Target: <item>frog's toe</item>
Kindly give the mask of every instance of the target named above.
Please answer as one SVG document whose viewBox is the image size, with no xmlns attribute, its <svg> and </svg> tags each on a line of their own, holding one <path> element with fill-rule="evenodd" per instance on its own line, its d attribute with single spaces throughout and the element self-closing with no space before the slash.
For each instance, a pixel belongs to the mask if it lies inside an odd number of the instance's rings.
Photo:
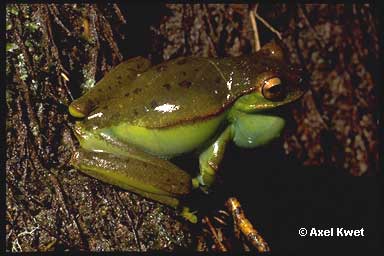
<svg viewBox="0 0 384 256">
<path fill-rule="evenodd" d="M 204 178 L 200 175 L 198 175 L 198 176 L 192 179 L 192 184 L 194 189 L 200 188 L 200 190 L 206 194 L 209 194 L 211 190 L 210 187 L 213 182 L 214 178 L 214 177 L 208 181 L 211 181 L 208 183 L 205 182 Z M 206 179 L 206 174 L 205 177 Z"/>
<path fill-rule="evenodd" d="M 183 208 L 180 214 L 183 218 L 194 224 L 196 224 L 198 220 L 197 216 L 196 215 L 196 211 L 191 212 L 189 208 L 187 207 L 183 207 Z"/>
<path fill-rule="evenodd" d="M 193 189 L 195 189 L 199 188 L 200 184 L 198 177 L 192 179 L 192 183 Z"/>
</svg>

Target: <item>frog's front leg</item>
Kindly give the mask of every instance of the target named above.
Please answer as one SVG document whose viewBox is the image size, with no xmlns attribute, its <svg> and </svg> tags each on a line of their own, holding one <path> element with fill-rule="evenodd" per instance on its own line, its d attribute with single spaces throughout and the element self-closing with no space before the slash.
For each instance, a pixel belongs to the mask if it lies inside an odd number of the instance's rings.
<svg viewBox="0 0 384 256">
<path fill-rule="evenodd" d="M 109 72 L 91 89 L 85 94 L 71 103 L 69 107 L 69 111 L 72 116 L 80 118 L 87 116 L 92 111 L 101 103 L 106 100 L 123 95 L 127 92 L 131 83 L 137 76 L 139 74 L 147 70 L 152 65 L 148 59 L 139 56 L 134 58 L 129 59 L 119 64 Z"/>
<path fill-rule="evenodd" d="M 226 145 L 233 137 L 232 127 L 230 124 L 221 134 L 207 149 L 200 154 L 199 159 L 200 168 L 200 172 L 199 176 L 193 179 L 192 183 L 195 188 L 199 186 L 199 184 L 204 187 L 208 187 L 212 185 L 215 179 L 215 176 L 225 151 Z"/>
<path fill-rule="evenodd" d="M 285 120 L 281 117 L 264 114 L 249 114 L 237 111 L 233 111 L 230 116 L 230 121 L 231 123 L 217 139 L 203 152 L 199 155 L 200 169 L 200 174 L 197 178 L 193 179 L 193 185 L 195 188 L 200 185 L 204 187 L 208 187 L 212 185 L 215 179 L 216 172 L 223 157 L 226 145 L 231 139 L 237 146 L 245 148 L 253 148 L 267 144 L 271 141 L 279 137 L 285 125 Z"/>
</svg>

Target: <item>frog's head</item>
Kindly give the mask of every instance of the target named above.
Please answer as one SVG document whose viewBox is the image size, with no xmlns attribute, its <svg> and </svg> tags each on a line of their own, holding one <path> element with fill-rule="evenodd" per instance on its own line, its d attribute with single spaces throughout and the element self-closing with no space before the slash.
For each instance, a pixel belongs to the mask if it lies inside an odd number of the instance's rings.
<svg viewBox="0 0 384 256">
<path fill-rule="evenodd" d="M 252 58 L 254 59 L 253 70 L 251 68 L 249 75 L 252 89 L 244 95 L 237 99 L 234 105 L 235 109 L 245 112 L 261 112 L 268 111 L 297 100 L 304 94 L 307 89 L 305 86 L 302 69 L 288 65 L 284 57 L 283 50 L 279 44 L 273 41 L 263 46 Z"/>
</svg>

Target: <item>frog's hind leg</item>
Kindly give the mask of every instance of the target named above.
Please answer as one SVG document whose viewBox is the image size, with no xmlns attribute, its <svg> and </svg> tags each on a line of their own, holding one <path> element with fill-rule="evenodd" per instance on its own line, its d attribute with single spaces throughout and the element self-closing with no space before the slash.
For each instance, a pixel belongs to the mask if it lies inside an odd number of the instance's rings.
<svg viewBox="0 0 384 256">
<path fill-rule="evenodd" d="M 147 70 L 152 65 L 148 59 L 141 57 L 136 57 L 127 60 L 121 63 L 108 72 L 96 85 L 85 94 L 71 103 L 69 107 L 69 111 L 72 116 L 80 118 L 86 116 L 98 105 L 102 102 L 121 95 L 124 95 L 129 88 L 131 83 L 137 76 L 139 74 Z"/>
<path fill-rule="evenodd" d="M 191 180 L 189 175 L 185 172 L 166 160 L 158 159 L 154 157 L 136 149 L 129 149 L 126 156 L 118 155 L 102 152 L 94 152 L 82 149 L 78 149 L 72 156 L 71 163 L 77 169 L 88 175 L 108 183 L 141 195 L 145 197 L 176 208 L 179 206 L 179 198 L 189 194 L 191 187 Z"/>
</svg>

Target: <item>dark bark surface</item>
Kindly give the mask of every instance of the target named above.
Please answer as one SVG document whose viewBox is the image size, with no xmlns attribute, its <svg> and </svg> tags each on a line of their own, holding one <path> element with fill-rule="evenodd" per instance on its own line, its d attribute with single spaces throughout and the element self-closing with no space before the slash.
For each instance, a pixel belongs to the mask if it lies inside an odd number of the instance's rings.
<svg viewBox="0 0 384 256">
<path fill-rule="evenodd" d="M 109 4 L 71 4 L 57 5 L 33 4 L 27 5 L 11 4 L 6 6 L 6 70 L 7 74 L 6 97 L 7 114 L 6 119 L 6 245 L 8 251 L 37 251 L 75 249 L 88 250 L 173 250 L 183 248 L 195 249 L 193 235 L 185 222 L 171 209 L 83 175 L 69 166 L 68 161 L 77 142 L 71 130 L 75 120 L 66 112 L 68 104 L 88 89 L 109 70 L 124 59 L 140 55 L 150 58 L 154 64 L 179 56 L 237 56 L 254 52 L 254 37 L 249 14 L 252 6 L 240 4 L 201 4 L 191 5 L 169 4 L 154 4 L 148 6 Z M 274 5 L 260 4 L 257 12 L 281 33 L 291 62 L 301 64 L 307 72 L 310 90 L 292 110 L 295 125 L 285 132 L 283 146 L 286 154 L 309 166 L 325 165 L 338 168 L 351 175 L 376 175 L 378 171 L 378 101 L 377 97 L 379 45 L 378 40 L 378 22 L 372 5 Z M 257 19 L 260 40 L 262 45 L 276 36 Z"/>
</svg>

